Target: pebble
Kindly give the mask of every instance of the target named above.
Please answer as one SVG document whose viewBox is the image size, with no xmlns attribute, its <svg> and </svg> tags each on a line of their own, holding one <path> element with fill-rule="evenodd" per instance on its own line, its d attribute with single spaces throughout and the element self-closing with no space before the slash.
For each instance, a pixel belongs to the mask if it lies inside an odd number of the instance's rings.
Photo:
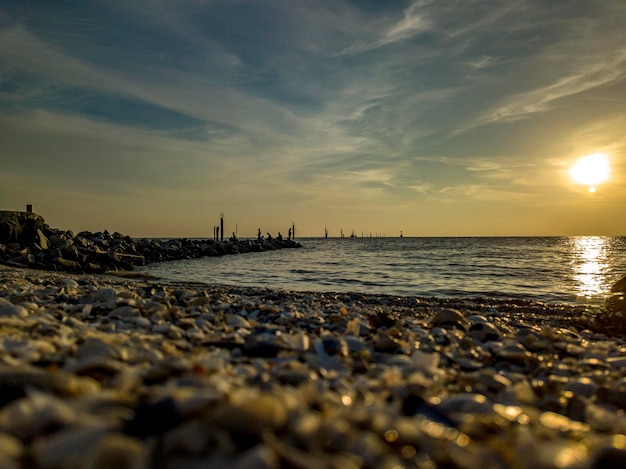
<svg viewBox="0 0 626 469">
<path fill-rule="evenodd" d="M 590 468 L 622 466 L 626 457 L 626 347 L 623 337 L 589 330 L 588 310 L 573 306 L 477 299 L 423 299 L 354 294 L 280 292 L 264 289 L 158 283 L 103 275 L 84 276 L 0 267 L 0 467 L 66 468 L 231 467 L 235 469 L 296 467 L 307 468 L 451 467 Z"/>
</svg>

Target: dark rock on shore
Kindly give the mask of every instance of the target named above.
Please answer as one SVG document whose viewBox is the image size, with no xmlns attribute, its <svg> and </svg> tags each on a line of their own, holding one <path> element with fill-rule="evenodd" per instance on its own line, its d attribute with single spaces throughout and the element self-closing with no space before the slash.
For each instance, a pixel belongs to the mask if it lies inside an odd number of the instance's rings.
<svg viewBox="0 0 626 469">
<path fill-rule="evenodd" d="M 80 273 L 100 273 L 113 270 L 131 270 L 135 267 L 158 262 L 264 251 L 286 248 L 297 248 L 302 246 L 295 241 L 274 239 L 261 242 L 254 240 L 229 240 L 222 242 L 209 239 L 204 240 L 192 239 L 135 239 L 116 232 L 111 234 L 107 231 L 93 233 L 86 230 L 75 235 L 72 231 L 65 231 L 49 227 L 41 216 L 34 213 L 0 211 L 0 263 L 11 266 Z"/>
<path fill-rule="evenodd" d="M 626 276 L 624 276 L 613 285 L 611 289 L 611 295 L 607 298 L 606 303 L 607 310 L 604 314 L 600 315 L 597 319 L 598 324 L 605 330 L 611 333 L 626 336 Z"/>
</svg>

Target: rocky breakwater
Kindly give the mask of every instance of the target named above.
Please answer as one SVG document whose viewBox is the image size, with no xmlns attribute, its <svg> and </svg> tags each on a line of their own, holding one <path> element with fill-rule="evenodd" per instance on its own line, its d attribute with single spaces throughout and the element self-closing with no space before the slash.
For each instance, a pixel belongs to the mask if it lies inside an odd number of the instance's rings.
<svg viewBox="0 0 626 469">
<path fill-rule="evenodd" d="M 71 231 L 50 228 L 39 214 L 26 212 L 0 211 L 0 263 L 15 267 L 24 267 L 47 270 L 83 273 L 101 273 L 113 270 L 131 270 L 135 267 L 157 262 L 271 250 L 286 248 L 297 248 L 302 246 L 295 241 L 274 239 L 261 242 L 250 240 L 229 240 L 222 242 L 213 240 L 183 239 L 135 239 L 117 232 L 111 233 L 107 231 L 93 233 L 86 231 L 75 234 Z"/>
</svg>

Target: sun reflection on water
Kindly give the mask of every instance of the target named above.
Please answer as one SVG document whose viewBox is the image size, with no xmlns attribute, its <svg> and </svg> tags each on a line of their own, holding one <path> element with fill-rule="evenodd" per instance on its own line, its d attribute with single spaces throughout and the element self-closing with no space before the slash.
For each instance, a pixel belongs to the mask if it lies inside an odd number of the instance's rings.
<svg viewBox="0 0 626 469">
<path fill-rule="evenodd" d="M 579 297 L 589 298 L 607 293 L 610 287 L 606 281 L 606 273 L 609 268 L 608 249 L 608 239 L 603 237 L 590 236 L 588 237 L 579 237 L 573 238 L 573 246 L 574 254 L 573 263 L 574 279 L 576 283 L 576 289 Z"/>
</svg>

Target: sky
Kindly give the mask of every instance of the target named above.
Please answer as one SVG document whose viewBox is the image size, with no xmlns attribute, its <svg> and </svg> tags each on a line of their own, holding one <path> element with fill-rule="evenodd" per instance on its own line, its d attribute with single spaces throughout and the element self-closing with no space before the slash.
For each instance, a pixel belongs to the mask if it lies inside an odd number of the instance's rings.
<svg viewBox="0 0 626 469">
<path fill-rule="evenodd" d="M 338 236 L 342 232 L 377 236 L 469 236 L 626 235 L 626 3 L 622 0 L 583 1 L 507 0 L 420 1 L 328 0 L 159 0 L 43 1 L 4 0 L 0 6 L 0 210 L 23 210 L 30 203 L 52 228 L 117 232 L 138 237 L 211 237 L 223 213 L 226 235 L 255 236 L 258 228 L 274 235 L 295 224 L 297 236 Z M 610 177 L 593 192 L 572 179 L 569 170 L 581 157 L 598 153 L 604 154 L 610 166 Z"/>
</svg>

